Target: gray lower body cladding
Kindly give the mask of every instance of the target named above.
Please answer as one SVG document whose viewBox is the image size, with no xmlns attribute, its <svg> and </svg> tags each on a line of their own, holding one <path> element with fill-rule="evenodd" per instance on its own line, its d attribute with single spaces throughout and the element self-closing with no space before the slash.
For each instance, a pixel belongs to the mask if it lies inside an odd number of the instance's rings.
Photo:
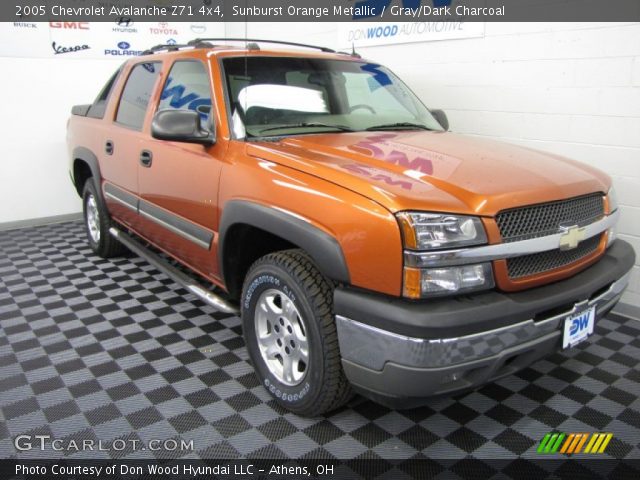
<svg viewBox="0 0 640 480">
<path fill-rule="evenodd" d="M 427 302 L 413 302 L 345 289 L 335 290 L 335 311 L 343 366 L 350 381 L 358 391 L 382 403 L 399 408 L 420 405 L 428 397 L 451 393 L 476 387 L 521 369 L 561 348 L 564 319 L 589 307 L 595 307 L 596 321 L 611 310 L 619 300 L 628 283 L 636 255 L 628 243 L 618 240 L 598 263 L 569 279 L 518 293 L 489 292 L 460 299 L 444 299 Z"/>
</svg>

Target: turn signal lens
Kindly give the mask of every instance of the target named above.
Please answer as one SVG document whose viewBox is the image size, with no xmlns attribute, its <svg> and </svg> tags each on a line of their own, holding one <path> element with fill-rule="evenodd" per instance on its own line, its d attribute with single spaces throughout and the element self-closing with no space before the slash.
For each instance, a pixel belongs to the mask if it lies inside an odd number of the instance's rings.
<svg viewBox="0 0 640 480">
<path fill-rule="evenodd" d="M 404 287 L 403 292 L 405 297 L 414 299 L 442 295 L 452 295 L 491 288 L 495 286 L 490 262 L 481 264 L 467 265 L 443 268 L 418 269 L 405 267 L 404 272 Z"/>
<path fill-rule="evenodd" d="M 415 268 L 405 267 L 404 271 L 403 294 L 406 298 L 417 299 L 421 298 L 421 277 L 420 270 Z"/>
</svg>

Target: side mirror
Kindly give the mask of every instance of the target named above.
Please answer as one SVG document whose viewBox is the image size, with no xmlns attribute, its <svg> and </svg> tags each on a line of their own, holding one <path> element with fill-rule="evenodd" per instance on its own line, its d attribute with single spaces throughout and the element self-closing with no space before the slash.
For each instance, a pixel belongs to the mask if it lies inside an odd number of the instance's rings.
<svg viewBox="0 0 640 480">
<path fill-rule="evenodd" d="M 430 112 L 433 116 L 435 118 L 445 131 L 449 131 L 449 124 L 448 119 L 444 111 L 440 109 L 432 109 L 434 110 L 430 110 Z"/>
<path fill-rule="evenodd" d="M 152 137 L 163 140 L 211 145 L 215 143 L 215 132 L 210 132 L 202 128 L 200 116 L 198 112 L 190 110 L 162 110 L 156 113 L 152 121 L 151 130 Z"/>
</svg>

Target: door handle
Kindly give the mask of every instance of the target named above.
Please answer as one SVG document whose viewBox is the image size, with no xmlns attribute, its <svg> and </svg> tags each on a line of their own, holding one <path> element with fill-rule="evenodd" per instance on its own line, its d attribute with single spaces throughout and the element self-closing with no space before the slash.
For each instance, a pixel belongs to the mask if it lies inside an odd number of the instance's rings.
<svg viewBox="0 0 640 480">
<path fill-rule="evenodd" d="M 112 155 L 114 151 L 114 144 L 111 140 L 107 140 L 105 144 L 105 151 L 107 155 Z"/>
<path fill-rule="evenodd" d="M 147 168 L 151 166 L 153 157 L 152 152 L 151 152 L 147 150 L 143 150 L 140 155 L 140 162 L 142 166 L 147 167 Z"/>
</svg>

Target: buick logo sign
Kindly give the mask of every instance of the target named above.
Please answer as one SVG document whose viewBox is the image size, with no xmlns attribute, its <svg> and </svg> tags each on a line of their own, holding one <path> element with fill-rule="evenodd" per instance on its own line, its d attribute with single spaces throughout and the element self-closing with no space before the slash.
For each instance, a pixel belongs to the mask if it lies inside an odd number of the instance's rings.
<svg viewBox="0 0 640 480">
<path fill-rule="evenodd" d="M 126 50 L 130 48 L 130 44 L 128 42 L 122 41 L 117 44 L 118 48 L 123 49 L 121 50 Z"/>
</svg>

